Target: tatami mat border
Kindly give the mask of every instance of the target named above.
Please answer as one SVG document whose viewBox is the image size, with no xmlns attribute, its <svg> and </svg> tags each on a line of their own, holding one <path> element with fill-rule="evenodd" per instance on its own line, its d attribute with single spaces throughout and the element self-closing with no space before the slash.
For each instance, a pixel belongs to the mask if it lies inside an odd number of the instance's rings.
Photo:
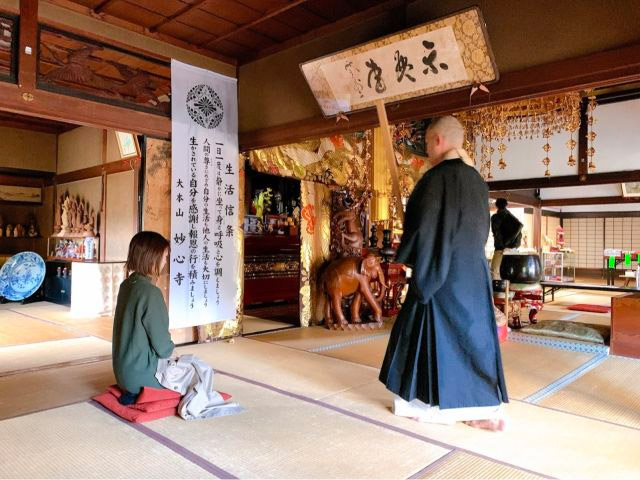
<svg viewBox="0 0 640 480">
<path fill-rule="evenodd" d="M 304 328 L 311 328 L 309 327 L 300 327 L 292 326 L 290 327 L 283 327 L 281 328 L 264 331 L 254 332 L 256 333 L 243 334 L 242 337 L 246 338 L 259 336 L 266 335 L 274 333 L 281 331 L 287 331 L 299 329 Z"/>
<path fill-rule="evenodd" d="M 370 335 L 342 342 L 335 344 L 318 347 L 308 350 L 308 352 L 312 353 L 316 353 L 342 348 L 349 346 L 361 344 L 377 339 L 387 337 L 391 334 L 388 331 L 387 332 L 378 334 Z"/>
<path fill-rule="evenodd" d="M 242 337 L 243 337 L 247 338 L 256 336 L 269 334 L 284 331 L 301 328 L 302 327 L 290 326 L 285 326 L 287 327 L 283 327 L 275 328 L 267 330 L 255 332 L 244 334 L 243 332 Z"/>
<path fill-rule="evenodd" d="M 328 409 L 349 417 L 355 419 L 377 426 L 384 429 L 398 433 L 429 444 L 450 450 L 456 450 L 462 452 L 522 471 L 548 479 L 556 478 L 538 472 L 523 468 L 513 464 L 506 462 L 459 447 L 392 425 L 371 418 L 330 404 L 316 399 L 292 392 L 267 384 L 225 371 L 217 370 L 218 374 L 224 375 L 292 398 Z"/>
<path fill-rule="evenodd" d="M 567 374 L 548 385 L 542 389 L 523 399 L 523 401 L 530 403 L 537 403 L 543 399 L 557 392 L 588 372 L 604 361 L 608 356 L 606 353 L 597 355 Z"/>
<path fill-rule="evenodd" d="M 430 471 L 451 458 L 455 453 L 459 450 L 455 449 L 448 452 L 444 455 L 438 459 L 428 465 L 419 471 L 407 478 L 407 480 L 419 479 L 421 478 Z"/>
<path fill-rule="evenodd" d="M 508 340 L 514 342 L 530 344 L 571 351 L 584 353 L 603 354 L 608 355 L 610 349 L 605 345 L 591 344 L 591 343 L 557 339 L 550 337 L 527 334 L 511 331 L 508 335 Z"/>
<path fill-rule="evenodd" d="M 211 474 L 221 479 L 239 479 L 237 477 L 182 446 L 161 434 L 141 424 L 128 422 L 107 409 L 93 400 L 88 402 L 96 408 L 108 414 L 123 423 L 131 427 L 150 438 L 154 440 Z"/>
</svg>

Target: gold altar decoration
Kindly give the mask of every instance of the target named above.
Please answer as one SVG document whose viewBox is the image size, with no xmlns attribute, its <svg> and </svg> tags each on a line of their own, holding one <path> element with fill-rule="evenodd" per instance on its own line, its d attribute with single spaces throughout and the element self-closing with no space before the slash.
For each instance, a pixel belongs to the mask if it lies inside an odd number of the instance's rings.
<svg viewBox="0 0 640 480">
<path fill-rule="evenodd" d="M 422 135 L 415 133 L 418 129 L 414 124 L 419 122 L 407 122 L 395 126 L 393 130 L 394 146 L 394 152 L 398 170 L 400 187 L 403 203 L 405 203 L 418 181 L 429 168 L 427 156 L 422 155 L 424 148 L 424 127 L 421 131 Z M 371 209 L 371 218 L 373 222 L 387 221 L 391 218 L 396 218 L 395 211 L 395 201 L 392 196 L 391 179 L 389 169 L 385 158 L 380 127 L 373 130 L 373 146 L 371 186 L 373 195 Z M 406 144 L 419 142 L 422 149 L 419 153 L 415 149 L 409 148 Z"/>
<path fill-rule="evenodd" d="M 143 229 L 157 232 L 170 239 L 171 233 L 170 229 L 171 183 L 171 142 L 147 137 L 146 146 L 146 159 L 145 186 L 143 202 Z M 181 332 L 172 329 L 172 338 L 179 342 L 190 342 L 197 339 L 201 343 L 241 334 L 241 323 L 243 312 L 242 300 L 243 296 L 243 264 L 238 269 L 241 287 L 236 294 L 236 319 L 204 325 L 196 328 L 197 336 L 194 336 L 194 328 L 190 327 Z M 239 158 L 239 207 L 238 212 L 240 226 L 244 218 L 244 158 Z M 170 284 L 168 272 L 159 276 L 157 284 L 163 293 L 165 300 L 168 305 Z M 242 229 L 238 229 L 239 233 L 236 237 L 237 246 L 240 250 L 239 262 L 244 262 L 244 234 Z"/>
<path fill-rule="evenodd" d="M 593 143 L 596 137 L 596 134 L 593 130 L 593 126 L 596 121 L 594 116 L 594 112 L 597 105 L 596 97 L 592 95 L 588 96 L 587 111 L 587 122 L 588 128 L 587 139 L 588 143 L 587 154 L 589 161 L 588 167 L 589 171 L 593 171 L 596 167 L 593 158 L 595 154 L 595 148 L 593 147 Z"/>
<path fill-rule="evenodd" d="M 495 143 L 500 156 L 498 166 L 503 170 L 507 165 L 504 155 L 507 149 L 504 140 L 544 138 L 545 142 L 543 148 L 546 154 L 542 162 L 546 166 L 545 176 L 551 175 L 549 166 L 551 162 L 549 138 L 554 134 L 566 131 L 570 133 L 572 139 L 567 143 L 570 153 L 568 161 L 570 165 L 575 164 L 573 135 L 580 125 L 580 106 L 581 96 L 578 92 L 548 96 L 492 106 L 462 112 L 456 115 L 465 127 L 466 134 L 465 148 L 471 155 L 475 150 L 476 138 L 481 142 L 480 151 L 480 171 L 486 179 L 492 179 L 493 155 L 496 150 Z"/>
<path fill-rule="evenodd" d="M 317 280 L 319 268 L 330 258 L 330 206 L 331 192 L 327 186 L 317 183 L 302 180 L 301 185 L 301 254 L 300 270 L 301 274 L 300 301 L 300 326 L 305 327 L 320 323 L 323 317 L 320 307 L 322 293 L 318 291 Z"/>
<path fill-rule="evenodd" d="M 328 185 L 346 186 L 357 189 L 365 188 L 367 180 L 362 174 L 366 172 L 367 138 L 369 134 L 365 131 L 333 136 L 280 146 L 253 150 L 248 153 L 249 163 L 252 168 L 260 172 L 280 176 L 321 183 Z"/>
</svg>

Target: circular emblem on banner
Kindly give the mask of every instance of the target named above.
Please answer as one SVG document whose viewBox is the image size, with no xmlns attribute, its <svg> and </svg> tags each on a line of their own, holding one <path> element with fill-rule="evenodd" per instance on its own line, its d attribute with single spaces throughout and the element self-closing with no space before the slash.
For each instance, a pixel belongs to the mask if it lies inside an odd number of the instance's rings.
<svg viewBox="0 0 640 480">
<path fill-rule="evenodd" d="M 224 114 L 222 102 L 216 92 L 208 85 L 201 84 L 192 88 L 188 93 L 186 103 L 187 110 L 191 119 L 203 127 L 209 129 L 216 128 L 222 121 Z"/>
</svg>

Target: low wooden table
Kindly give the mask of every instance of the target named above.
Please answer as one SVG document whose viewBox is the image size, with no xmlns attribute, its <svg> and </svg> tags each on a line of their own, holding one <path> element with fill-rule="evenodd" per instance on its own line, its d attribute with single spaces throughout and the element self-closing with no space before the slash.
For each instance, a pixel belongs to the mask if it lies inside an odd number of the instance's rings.
<svg viewBox="0 0 640 480">
<path fill-rule="evenodd" d="M 636 358 L 640 358 L 640 293 L 626 295 L 612 298 L 611 301 L 612 310 L 611 321 L 611 333 L 610 346 L 611 354 Z"/>
<path fill-rule="evenodd" d="M 635 288 L 619 287 L 611 285 L 600 285 L 566 282 L 542 281 L 541 284 L 543 288 L 543 296 L 546 301 L 546 295 L 551 294 L 553 302 L 555 299 L 555 291 L 562 289 L 591 290 L 597 291 L 618 292 L 636 293 L 639 291 Z"/>
</svg>

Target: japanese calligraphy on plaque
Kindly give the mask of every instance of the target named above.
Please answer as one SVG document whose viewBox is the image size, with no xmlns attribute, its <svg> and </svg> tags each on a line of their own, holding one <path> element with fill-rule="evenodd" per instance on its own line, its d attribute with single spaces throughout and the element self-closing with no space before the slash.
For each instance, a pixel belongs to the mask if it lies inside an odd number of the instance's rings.
<svg viewBox="0 0 640 480">
<path fill-rule="evenodd" d="M 236 295 L 239 290 L 239 253 L 236 240 L 238 229 L 238 180 L 237 99 L 236 80 L 211 72 L 173 61 L 172 66 L 172 158 L 170 288 L 169 300 L 170 323 L 172 328 L 192 326 L 234 319 L 236 315 Z"/>
<path fill-rule="evenodd" d="M 497 80 L 498 76 L 480 10 L 475 7 L 454 15 L 347 50 L 302 64 L 301 69 L 325 116 L 371 107 L 376 100 L 395 101 L 461 88 L 480 83 L 489 83 Z"/>
</svg>

